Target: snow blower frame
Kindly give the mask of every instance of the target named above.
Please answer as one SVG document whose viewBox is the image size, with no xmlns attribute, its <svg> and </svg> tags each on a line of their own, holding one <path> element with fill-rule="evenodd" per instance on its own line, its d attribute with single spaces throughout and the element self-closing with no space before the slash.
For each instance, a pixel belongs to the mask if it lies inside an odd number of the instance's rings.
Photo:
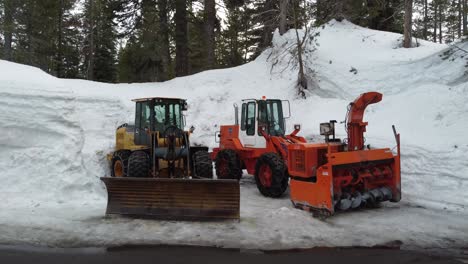
<svg viewBox="0 0 468 264">
<path fill-rule="evenodd" d="M 400 135 L 396 133 L 395 127 L 392 126 L 398 148 L 395 156 L 390 148 L 374 149 L 364 145 L 364 134 L 368 123 L 363 121 L 364 112 L 367 106 L 382 101 L 382 94 L 375 92 L 369 92 L 363 94 L 349 105 L 346 123 L 346 128 L 348 136 L 346 145 L 335 139 L 334 125 L 336 121 L 321 124 L 321 134 L 326 136 L 326 142 L 321 144 L 292 144 L 288 146 L 289 155 L 288 166 L 290 177 L 290 194 L 293 205 L 297 208 L 313 212 L 321 216 L 331 216 L 337 211 L 344 211 L 365 206 L 374 207 L 384 201 L 398 202 L 401 198 L 400 155 Z"/>
</svg>

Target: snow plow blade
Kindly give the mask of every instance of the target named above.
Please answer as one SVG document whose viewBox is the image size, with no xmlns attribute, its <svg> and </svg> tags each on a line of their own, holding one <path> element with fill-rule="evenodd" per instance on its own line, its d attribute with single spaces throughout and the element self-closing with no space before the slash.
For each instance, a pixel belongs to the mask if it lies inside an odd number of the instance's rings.
<svg viewBox="0 0 468 264">
<path fill-rule="evenodd" d="M 158 219 L 165 220 L 218 220 L 239 219 L 240 215 L 240 189 L 238 180 L 180 179 L 144 178 L 125 178 L 103 177 L 100 179 L 105 183 L 108 194 L 107 215 L 116 214 L 137 217 Z"/>
</svg>

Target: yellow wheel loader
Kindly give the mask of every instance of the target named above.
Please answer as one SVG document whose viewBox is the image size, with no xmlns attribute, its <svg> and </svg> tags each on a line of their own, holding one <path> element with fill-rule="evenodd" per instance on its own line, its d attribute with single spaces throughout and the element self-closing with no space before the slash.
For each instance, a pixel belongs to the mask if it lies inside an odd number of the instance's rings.
<svg viewBox="0 0 468 264">
<path fill-rule="evenodd" d="M 132 100 L 136 103 L 135 120 L 135 125 L 123 124 L 117 128 L 115 152 L 106 155 L 110 165 L 111 177 L 101 177 L 108 191 L 108 201 L 106 214 L 115 214 L 173 220 L 202 220 L 225 219 L 239 219 L 239 209 L 240 197 L 239 182 L 235 180 L 227 180 L 213 179 L 213 172 L 212 161 L 208 152 L 208 147 L 190 145 L 190 136 L 194 130 L 192 126 L 189 131 L 184 131 L 185 119 L 183 112 L 187 110 L 187 103 L 185 99 L 152 97 Z"/>
</svg>

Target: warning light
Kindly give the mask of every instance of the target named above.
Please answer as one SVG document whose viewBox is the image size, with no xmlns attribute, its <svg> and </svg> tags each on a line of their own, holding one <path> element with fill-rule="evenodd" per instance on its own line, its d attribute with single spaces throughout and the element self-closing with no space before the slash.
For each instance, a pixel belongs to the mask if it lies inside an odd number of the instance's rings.
<svg viewBox="0 0 468 264">
<path fill-rule="evenodd" d="M 262 100 L 266 100 L 266 96 L 262 96 Z"/>
</svg>

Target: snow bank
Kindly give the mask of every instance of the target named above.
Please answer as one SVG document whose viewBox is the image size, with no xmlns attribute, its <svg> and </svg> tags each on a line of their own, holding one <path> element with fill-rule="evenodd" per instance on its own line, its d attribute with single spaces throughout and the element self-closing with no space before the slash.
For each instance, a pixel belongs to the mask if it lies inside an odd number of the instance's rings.
<svg viewBox="0 0 468 264">
<path fill-rule="evenodd" d="M 318 30 L 316 51 L 312 52 L 312 42 L 307 45 L 306 65 L 315 70 L 316 86 L 312 85 L 306 100 L 298 99 L 295 90 L 298 69 L 292 56 L 295 33 L 291 31 L 282 36 L 275 34 L 274 45 L 253 62 L 236 68 L 210 71 L 162 83 L 112 85 L 86 81 L 57 79 L 31 67 L 0 61 L 0 138 L 0 165 L 3 169 L 0 175 L 0 198 L 2 202 L 0 213 L 0 243 L 14 244 L 21 243 L 61 246 L 85 246 L 154 243 L 210 245 L 264 249 L 321 246 L 370 246 L 400 239 L 406 248 L 463 247 L 468 239 L 468 192 L 468 163 L 465 156 L 468 146 L 464 132 L 468 131 L 466 66 L 466 58 L 444 45 L 420 41 L 420 47 L 411 49 L 399 48 L 400 35 L 361 28 L 350 23 L 333 21 Z M 293 117 L 287 122 L 289 130 L 294 123 L 303 123 L 303 136 L 318 139 L 318 123 L 332 119 L 343 120 L 347 104 L 361 93 L 370 90 L 383 92 L 383 102 L 369 107 L 365 117 L 369 122 L 367 142 L 375 146 L 395 146 L 391 127 L 394 123 L 402 135 L 403 202 L 396 204 L 387 204 L 381 209 L 343 214 L 324 221 L 315 220 L 305 212 L 293 209 L 287 197 L 275 200 L 261 197 L 254 185 L 252 177 L 244 176 L 241 188 L 241 223 L 186 223 L 103 218 L 107 194 L 98 177 L 109 174 L 104 155 L 113 149 L 115 128 L 121 123 L 132 122 L 134 107 L 130 99 L 151 96 L 185 97 L 189 101 L 188 124 L 196 127 L 194 142 L 215 146 L 214 135 L 219 125 L 233 122 L 232 103 L 244 98 L 259 98 L 263 95 L 291 100 Z M 337 135 L 344 137 L 344 130 L 340 125 Z"/>
</svg>

